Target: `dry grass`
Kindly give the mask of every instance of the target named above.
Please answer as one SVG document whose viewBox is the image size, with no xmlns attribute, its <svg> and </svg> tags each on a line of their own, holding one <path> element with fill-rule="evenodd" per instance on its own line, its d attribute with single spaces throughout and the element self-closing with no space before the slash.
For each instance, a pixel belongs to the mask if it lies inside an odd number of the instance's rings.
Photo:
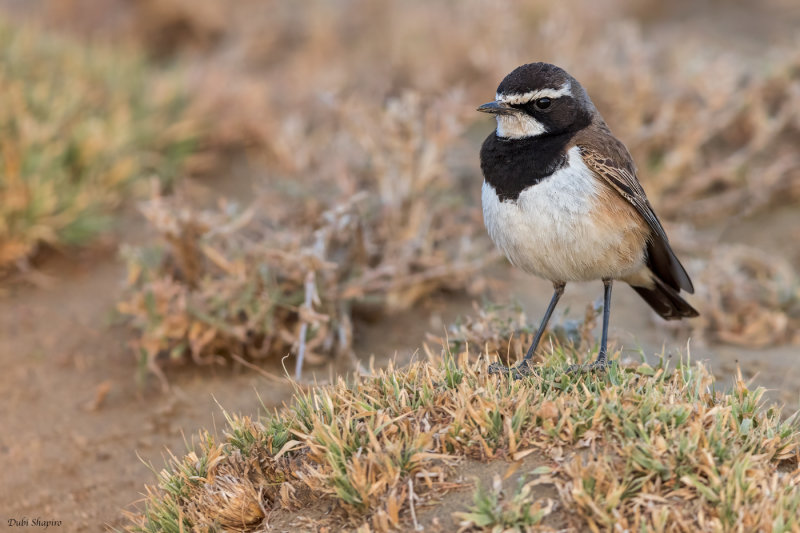
<svg viewBox="0 0 800 533">
<path fill-rule="evenodd" d="M 750 390 L 739 375 L 728 392 L 719 391 L 706 367 L 686 360 L 671 368 L 665 359 L 658 365 L 613 366 L 607 374 L 566 375 L 562 371 L 575 355 L 558 350 L 543 357 L 533 376 L 514 382 L 486 374 L 487 364 L 497 353 L 469 362 L 467 351 L 415 363 L 404 369 L 391 368 L 309 391 L 298 390 L 294 400 L 279 412 L 258 418 L 228 415 L 229 424 L 222 439 L 204 433 L 194 451 L 172 462 L 159 475 L 159 486 L 150 489 L 141 514 L 133 514 L 129 531 L 178 531 L 180 519 L 185 529 L 267 531 L 272 522 L 309 526 L 302 518 L 330 505 L 334 512 L 315 518 L 315 528 L 385 530 L 411 528 L 409 493 L 412 488 L 419 504 L 434 505 L 439 494 L 455 488 L 462 459 L 517 461 L 536 453 L 547 462 L 530 473 L 517 492 L 504 496 L 496 489 L 479 489 L 474 503 L 452 519 L 468 526 L 526 529 L 557 512 L 574 530 L 596 530 L 619 526 L 627 530 L 678 531 L 799 531 L 800 496 L 800 433 L 796 416 L 783 420 L 779 408 L 762 404 L 763 389 Z M 535 484 L 554 486 L 558 501 L 531 501 Z"/>
<path fill-rule="evenodd" d="M 83 244 L 110 228 L 113 213 L 134 180 L 153 177 L 168 185 L 179 173 L 181 163 L 192 149 L 196 133 L 185 117 L 186 98 L 173 79 L 149 73 L 141 55 L 129 50 L 98 46 L 86 47 L 32 28 L 19 27 L 0 19 L 0 46 L 3 50 L 0 66 L 0 147 L 3 162 L 0 174 L 0 274 L 24 263 L 43 245 L 62 248 Z"/>
<path fill-rule="evenodd" d="M 335 174 L 320 174 L 314 188 L 330 192 L 316 196 L 308 206 L 295 202 L 300 211 L 271 195 L 240 211 L 234 205 L 220 205 L 218 210 L 202 212 L 168 199 L 155 199 L 144 206 L 143 213 L 163 237 L 166 246 L 128 250 L 130 293 L 117 307 L 140 334 L 136 347 L 145 366 L 163 377 L 160 368 L 165 359 L 190 359 L 203 365 L 231 355 L 253 359 L 280 358 L 292 352 L 314 365 L 328 360 L 332 356 L 351 356 L 353 315 L 375 315 L 407 308 L 436 290 L 461 290 L 475 282 L 475 274 L 493 255 L 485 242 L 477 238 L 476 214 L 459 192 L 460 182 L 443 164 L 446 150 L 460 130 L 459 122 L 443 111 L 456 104 L 453 100 L 438 99 L 426 104 L 410 92 L 367 116 L 351 111 L 327 160 Z"/>
<path fill-rule="evenodd" d="M 548 481 L 548 478 L 538 477 L 552 471 L 549 467 L 545 466 L 533 470 L 529 474 L 537 477 L 529 482 L 522 476 L 515 491 L 510 494 L 503 489 L 502 479 L 498 474 L 493 478 L 491 487 L 483 487 L 479 483 L 473 495 L 473 504 L 467 512 L 455 512 L 453 518 L 460 520 L 461 531 L 479 529 L 497 532 L 516 532 L 529 531 L 541 525 L 540 529 L 546 529 L 542 521 L 556 509 L 556 501 L 550 498 L 537 498 L 533 492 L 536 486 Z"/>
</svg>

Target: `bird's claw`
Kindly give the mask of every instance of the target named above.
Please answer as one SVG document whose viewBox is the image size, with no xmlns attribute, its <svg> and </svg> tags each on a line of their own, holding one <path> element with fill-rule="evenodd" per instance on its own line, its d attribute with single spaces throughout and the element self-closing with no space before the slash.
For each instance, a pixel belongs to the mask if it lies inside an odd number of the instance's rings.
<svg viewBox="0 0 800 533">
<path fill-rule="evenodd" d="M 601 356 L 591 364 L 581 365 L 574 364 L 567 367 L 565 371 L 566 374 L 571 374 L 579 372 L 596 372 L 603 373 L 607 371 L 614 363 L 606 358 L 605 356 Z"/>
<path fill-rule="evenodd" d="M 523 361 L 510 368 L 503 365 L 498 362 L 490 364 L 488 368 L 488 372 L 490 375 L 499 374 L 509 374 L 515 381 L 534 374 L 534 370 L 526 358 Z"/>
<path fill-rule="evenodd" d="M 488 370 L 488 374 L 492 375 L 499 374 L 505 374 L 509 373 L 509 368 L 505 366 L 498 362 L 494 362 L 489 365 Z"/>
<path fill-rule="evenodd" d="M 605 357 L 600 357 L 594 362 L 589 365 L 587 371 L 595 371 L 603 373 L 607 371 L 611 367 L 613 363 Z"/>
</svg>

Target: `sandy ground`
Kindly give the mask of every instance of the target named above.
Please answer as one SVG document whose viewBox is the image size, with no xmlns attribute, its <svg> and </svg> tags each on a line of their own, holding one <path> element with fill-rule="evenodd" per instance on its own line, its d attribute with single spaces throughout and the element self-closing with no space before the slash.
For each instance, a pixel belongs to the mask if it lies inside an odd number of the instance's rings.
<svg viewBox="0 0 800 533">
<path fill-rule="evenodd" d="M 161 467 L 166 447 L 179 452 L 200 428 L 225 427 L 218 403 L 233 411 L 256 412 L 260 405 L 256 389 L 267 407 L 276 406 L 291 393 L 276 386 L 265 387 L 256 374 L 232 369 L 190 370 L 174 377 L 172 393 L 165 395 L 138 386 L 133 378 L 136 371 L 134 359 L 126 344 L 127 334 L 121 329 L 107 326 L 110 311 L 119 292 L 124 269 L 113 257 L 94 257 L 84 265 L 61 265 L 58 282 L 52 289 L 22 289 L 3 301 L 0 313 L 0 350 L 3 366 L 0 382 L 4 400 L 0 406 L 0 462 L 3 466 L 0 487 L 0 524 L 6 526 L 8 518 L 61 520 L 65 531 L 97 531 L 100 524 L 120 524 L 120 509 L 137 499 L 145 481 L 154 479 L 145 462 Z"/>
</svg>

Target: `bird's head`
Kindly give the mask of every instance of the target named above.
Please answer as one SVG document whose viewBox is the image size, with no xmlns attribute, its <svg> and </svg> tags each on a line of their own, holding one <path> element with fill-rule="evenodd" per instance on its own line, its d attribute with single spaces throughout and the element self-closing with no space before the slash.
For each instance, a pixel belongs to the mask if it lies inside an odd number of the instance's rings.
<svg viewBox="0 0 800 533">
<path fill-rule="evenodd" d="M 583 128 L 591 122 L 595 109 L 581 85 L 563 69 L 547 63 L 530 63 L 517 68 L 505 77 L 498 87 L 495 100 L 477 108 L 478 111 L 495 114 L 497 122 L 496 133 L 498 137 L 510 139 L 520 139 L 567 132 Z"/>
</svg>

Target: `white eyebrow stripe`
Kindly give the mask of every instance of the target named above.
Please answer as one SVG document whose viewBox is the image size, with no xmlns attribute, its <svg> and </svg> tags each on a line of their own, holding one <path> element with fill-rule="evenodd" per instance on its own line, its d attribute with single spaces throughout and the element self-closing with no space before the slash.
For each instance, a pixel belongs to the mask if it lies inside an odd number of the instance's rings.
<svg viewBox="0 0 800 533">
<path fill-rule="evenodd" d="M 568 81 L 558 89 L 547 88 L 532 91 L 522 94 L 512 94 L 508 95 L 500 93 L 496 93 L 496 101 L 508 104 L 523 104 L 539 98 L 558 98 L 564 96 L 571 96 L 571 83 Z"/>
</svg>

